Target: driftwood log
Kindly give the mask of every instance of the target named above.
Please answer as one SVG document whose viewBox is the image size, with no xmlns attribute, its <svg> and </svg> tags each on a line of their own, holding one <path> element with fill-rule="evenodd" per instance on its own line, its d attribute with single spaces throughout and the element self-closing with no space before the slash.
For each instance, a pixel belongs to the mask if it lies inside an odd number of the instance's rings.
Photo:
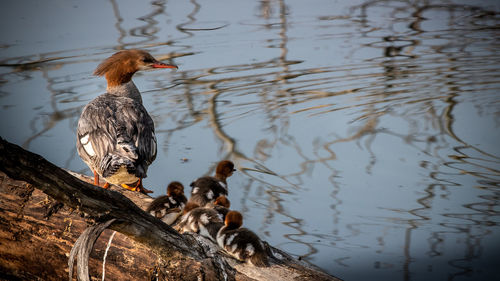
<svg viewBox="0 0 500 281">
<path fill-rule="evenodd" d="M 226 255 L 208 240 L 195 234 L 180 234 L 169 226 L 143 211 L 152 198 L 148 196 L 116 187 L 107 190 L 93 186 L 88 178 L 59 168 L 40 156 L 27 151 L 0 138 L 0 280 L 68 280 L 68 260 L 72 246 L 89 225 L 108 223 L 108 227 L 97 241 L 88 263 L 91 280 L 102 280 L 104 251 L 108 253 L 105 265 L 106 280 L 302 280 L 341 280 L 324 273 L 309 264 L 295 259 L 281 250 L 268 246 L 268 251 L 271 256 L 271 267 L 259 268 L 235 260 Z M 106 249 L 110 236 L 114 236 L 110 247 Z"/>
</svg>

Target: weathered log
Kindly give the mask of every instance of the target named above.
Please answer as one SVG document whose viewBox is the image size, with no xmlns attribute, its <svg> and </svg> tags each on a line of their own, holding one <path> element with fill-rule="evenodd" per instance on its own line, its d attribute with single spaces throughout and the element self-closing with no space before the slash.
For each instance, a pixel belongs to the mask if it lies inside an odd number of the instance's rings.
<svg viewBox="0 0 500 281">
<path fill-rule="evenodd" d="M 27 151 L 0 138 L 0 170 L 6 174 L 0 174 L 1 183 L 0 196 L 2 211 L 0 215 L 0 277 L 23 279 L 59 280 L 67 278 L 68 268 L 66 264 L 71 247 L 88 222 L 100 222 L 116 220 L 108 227 L 120 233 L 114 238 L 109 257 L 120 257 L 107 260 L 106 280 L 275 280 L 338 280 L 301 261 L 297 261 L 287 254 L 270 246 L 268 251 L 273 257 L 269 268 L 257 268 L 248 264 L 239 262 L 223 254 L 213 243 L 197 235 L 182 235 L 169 226 L 143 211 L 150 199 L 148 196 L 114 187 L 108 190 L 97 187 L 52 164 L 40 156 Z M 90 274 L 95 277 L 101 273 L 98 266 L 111 231 L 107 231 L 98 242 L 90 261 Z M 49 196 L 54 203 L 46 205 L 49 209 L 44 211 L 39 203 L 47 201 L 43 193 Z M 57 212 L 62 203 L 65 207 Z M 43 217 L 48 213 L 49 219 Z"/>
</svg>

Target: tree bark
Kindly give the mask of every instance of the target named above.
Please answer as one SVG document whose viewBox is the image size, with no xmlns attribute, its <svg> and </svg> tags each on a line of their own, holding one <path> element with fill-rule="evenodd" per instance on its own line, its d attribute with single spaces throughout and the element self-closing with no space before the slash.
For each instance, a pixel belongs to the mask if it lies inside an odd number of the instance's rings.
<svg viewBox="0 0 500 281">
<path fill-rule="evenodd" d="M 42 157 L 25 150 L 0 138 L 0 196 L 0 279 L 17 280 L 63 280 L 68 278 L 68 257 L 72 246 L 88 224 L 101 223 L 114 219 L 108 228 L 117 232 L 109 249 L 106 262 L 106 280 L 312 280 L 339 280 L 303 262 L 296 260 L 284 252 L 269 246 L 268 251 L 271 256 L 271 266 L 267 268 L 257 268 L 251 265 L 239 262 L 223 254 L 221 250 L 209 240 L 194 234 L 180 234 L 168 225 L 143 211 L 151 200 L 149 196 L 116 187 L 107 190 L 92 185 L 89 178 L 63 170 L 49 162 Z M 97 242 L 89 260 L 90 275 L 101 280 L 103 257 L 108 241 L 113 232 L 106 229 Z"/>
</svg>

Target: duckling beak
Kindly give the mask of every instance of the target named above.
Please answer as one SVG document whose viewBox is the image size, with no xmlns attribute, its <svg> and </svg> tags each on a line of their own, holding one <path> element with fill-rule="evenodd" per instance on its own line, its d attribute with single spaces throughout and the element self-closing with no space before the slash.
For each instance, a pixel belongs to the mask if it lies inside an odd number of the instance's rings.
<svg viewBox="0 0 500 281">
<path fill-rule="evenodd" d="M 178 69 L 178 66 L 174 65 L 167 64 L 157 61 L 155 62 L 151 65 L 151 67 L 156 68 L 173 68 Z"/>
</svg>

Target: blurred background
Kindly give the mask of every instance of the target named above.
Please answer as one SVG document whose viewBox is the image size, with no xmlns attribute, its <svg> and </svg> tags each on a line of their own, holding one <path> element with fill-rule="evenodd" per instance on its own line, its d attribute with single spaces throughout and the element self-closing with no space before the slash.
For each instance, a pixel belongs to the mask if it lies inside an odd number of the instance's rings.
<svg viewBox="0 0 500 281">
<path fill-rule="evenodd" d="M 136 73 L 134 80 L 155 123 L 159 153 L 143 184 L 162 196 L 169 181 L 180 180 L 190 192 L 189 182 L 200 176 L 214 173 L 215 164 L 222 159 L 231 159 L 239 170 L 228 180 L 232 207 L 244 214 L 244 225 L 257 233 L 262 239 L 344 280 L 492 280 L 500 275 L 498 264 L 500 256 L 500 1 L 345 1 L 321 0 L 203 1 L 47 1 L 2 1 L 0 12 L 0 136 L 42 156 L 62 167 L 92 175 L 75 152 L 76 124 L 83 106 L 106 90 L 105 78 L 91 76 L 98 63 L 118 50 L 136 48 L 147 50 L 158 59 L 180 66 L 177 71 L 163 70 Z"/>
</svg>

